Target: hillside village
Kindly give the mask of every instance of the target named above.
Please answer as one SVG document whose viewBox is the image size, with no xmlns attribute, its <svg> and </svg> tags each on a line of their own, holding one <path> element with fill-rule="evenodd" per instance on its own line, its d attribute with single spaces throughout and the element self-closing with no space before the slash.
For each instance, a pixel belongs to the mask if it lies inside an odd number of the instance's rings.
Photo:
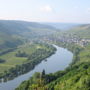
<svg viewBox="0 0 90 90">
<path fill-rule="evenodd" d="M 71 35 L 73 36 L 70 35 L 66 36 L 62 35 L 64 36 L 52 37 L 48 37 L 50 38 L 44 37 L 43 39 L 44 41 L 48 41 L 48 42 L 52 41 L 59 42 L 72 43 L 74 43 L 81 46 L 82 47 L 86 46 L 89 42 L 90 44 L 90 39 L 82 38 L 78 37 Z"/>
</svg>

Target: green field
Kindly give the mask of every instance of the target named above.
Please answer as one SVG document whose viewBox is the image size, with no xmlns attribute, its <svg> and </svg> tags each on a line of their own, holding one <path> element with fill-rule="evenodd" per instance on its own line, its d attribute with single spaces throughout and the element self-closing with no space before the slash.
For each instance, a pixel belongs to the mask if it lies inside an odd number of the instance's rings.
<svg viewBox="0 0 90 90">
<path fill-rule="evenodd" d="M 6 61 L 4 63 L 0 63 L 0 73 L 1 73 L 11 68 L 12 67 L 16 67 L 14 66 L 22 64 L 27 61 L 27 57 L 16 57 L 16 53 L 19 51 L 27 53 L 29 55 L 33 53 L 39 48 L 45 48 L 45 46 L 37 44 L 31 44 L 33 45 L 27 44 L 25 45 L 23 45 L 17 49 L 4 55 L 0 56 L 0 59 L 4 59 Z"/>
</svg>

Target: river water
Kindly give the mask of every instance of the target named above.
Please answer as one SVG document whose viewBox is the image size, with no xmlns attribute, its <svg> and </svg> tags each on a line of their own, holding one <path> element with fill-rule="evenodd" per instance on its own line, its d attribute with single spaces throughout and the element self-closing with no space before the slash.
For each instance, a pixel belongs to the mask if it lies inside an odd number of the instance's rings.
<svg viewBox="0 0 90 90">
<path fill-rule="evenodd" d="M 69 65 L 72 61 L 73 55 L 71 52 L 66 49 L 59 47 L 55 45 L 53 46 L 56 47 L 57 50 L 56 53 L 48 58 L 47 57 L 47 61 L 43 60 L 40 64 L 36 65 L 36 67 L 31 71 L 27 73 L 17 77 L 13 80 L 5 82 L 0 83 L 0 90 L 15 90 L 15 88 L 19 86 L 22 81 L 27 80 L 36 72 L 42 72 L 42 71 L 44 68 L 47 74 L 49 73 L 53 73 L 60 70 L 64 70 L 65 68 L 69 66 Z"/>
</svg>

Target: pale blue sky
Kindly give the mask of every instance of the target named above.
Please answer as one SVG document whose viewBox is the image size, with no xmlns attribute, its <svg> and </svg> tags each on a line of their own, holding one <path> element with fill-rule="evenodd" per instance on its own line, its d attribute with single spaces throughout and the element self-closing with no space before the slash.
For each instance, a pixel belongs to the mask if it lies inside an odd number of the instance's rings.
<svg viewBox="0 0 90 90">
<path fill-rule="evenodd" d="M 77 23 L 90 23 L 90 0 L 0 0 L 0 19 L 5 19 L 9 20 L 7 19 L 14 20 L 24 20 L 29 21 L 46 22 L 68 22 L 72 23 L 70 22 Z"/>
</svg>

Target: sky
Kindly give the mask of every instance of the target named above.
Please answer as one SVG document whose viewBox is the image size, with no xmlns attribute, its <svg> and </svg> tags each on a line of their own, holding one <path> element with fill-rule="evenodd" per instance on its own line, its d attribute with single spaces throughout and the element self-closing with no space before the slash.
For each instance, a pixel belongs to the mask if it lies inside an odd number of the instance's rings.
<svg viewBox="0 0 90 90">
<path fill-rule="evenodd" d="M 90 0 L 0 0 L 0 20 L 23 20 L 27 21 L 42 22 L 57 22 L 74 23 L 90 23 Z"/>
</svg>

